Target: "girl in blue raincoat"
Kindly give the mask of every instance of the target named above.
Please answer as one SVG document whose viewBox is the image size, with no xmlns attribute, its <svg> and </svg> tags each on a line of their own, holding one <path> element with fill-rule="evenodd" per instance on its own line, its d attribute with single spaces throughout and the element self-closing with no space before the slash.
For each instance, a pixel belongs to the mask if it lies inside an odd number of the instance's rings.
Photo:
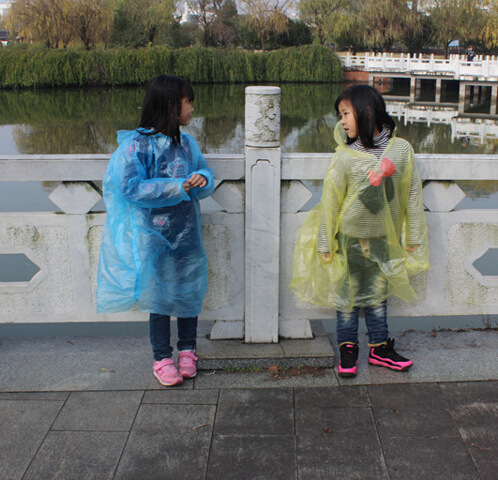
<svg viewBox="0 0 498 480">
<path fill-rule="evenodd" d="M 140 124 L 136 130 L 118 132 L 118 148 L 112 156 L 104 177 L 103 189 L 107 215 L 100 255 L 97 283 L 97 313 L 128 311 L 135 306 L 141 311 L 149 312 L 150 336 L 154 358 L 153 373 L 160 383 L 166 386 L 181 384 L 184 379 L 196 376 L 196 342 L 197 320 L 207 288 L 207 260 L 201 237 L 201 217 L 199 201 L 214 192 L 214 176 L 193 137 L 180 131 L 180 126 L 187 126 L 192 119 L 194 92 L 189 83 L 181 77 L 160 75 L 149 82 L 144 99 Z M 170 316 L 176 317 L 178 326 L 178 370 L 173 361 L 170 340 Z"/>
</svg>

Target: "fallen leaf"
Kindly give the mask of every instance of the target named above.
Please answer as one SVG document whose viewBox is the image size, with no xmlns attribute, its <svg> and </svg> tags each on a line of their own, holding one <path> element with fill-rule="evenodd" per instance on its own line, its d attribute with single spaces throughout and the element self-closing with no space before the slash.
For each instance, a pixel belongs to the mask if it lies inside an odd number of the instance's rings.
<svg viewBox="0 0 498 480">
<path fill-rule="evenodd" d="M 192 428 L 194 431 L 202 428 L 210 426 L 212 424 L 207 423 L 205 424 L 199 425 L 195 427 Z"/>
<path fill-rule="evenodd" d="M 487 449 L 479 446 L 480 445 L 478 445 L 474 443 L 473 443 L 470 445 L 480 450 L 481 451 L 487 451 Z"/>
<path fill-rule="evenodd" d="M 330 428 L 322 428 L 322 432 L 324 436 L 328 435 L 333 432 L 332 431 Z"/>
<path fill-rule="evenodd" d="M 116 371 L 114 370 L 107 369 L 105 368 L 101 368 L 101 371 L 106 372 L 114 373 Z"/>
</svg>

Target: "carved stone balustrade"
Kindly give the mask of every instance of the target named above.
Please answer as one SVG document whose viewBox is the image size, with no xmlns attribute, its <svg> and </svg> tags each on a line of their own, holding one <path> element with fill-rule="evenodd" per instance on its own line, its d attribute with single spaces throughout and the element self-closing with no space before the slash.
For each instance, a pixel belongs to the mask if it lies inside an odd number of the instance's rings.
<svg viewBox="0 0 498 480">
<path fill-rule="evenodd" d="M 316 193 L 308 189 L 309 181 L 320 182 L 325 174 L 332 154 L 281 154 L 279 138 L 279 89 L 274 87 L 251 87 L 247 89 L 246 150 L 244 155 L 205 155 L 215 173 L 218 187 L 210 200 L 203 201 L 203 234 L 209 262 L 209 286 L 201 319 L 215 321 L 210 338 L 240 338 L 249 343 L 276 343 L 279 337 L 294 338 L 311 338 L 309 319 L 332 318 L 335 312 L 298 301 L 287 288 L 290 281 L 293 249 L 299 228 L 307 214 L 302 208 Z M 99 187 L 110 155 L 19 155 L 0 157 L 1 182 L 46 181 L 56 184 L 50 197 L 61 212 L 25 212 L 0 213 L 0 254 L 23 254 L 39 268 L 31 280 L 24 282 L 0 281 L 0 323 L 102 322 L 147 320 L 147 315 L 136 311 L 113 314 L 97 315 L 95 309 L 96 274 L 105 213 L 90 211 L 102 196 Z M 475 265 L 481 259 L 486 259 L 490 251 L 498 248 L 498 209 L 454 210 L 465 195 L 457 184 L 461 180 L 490 180 L 498 183 L 498 155 L 438 155 L 416 154 L 416 160 L 424 185 L 424 200 L 429 228 L 431 269 L 414 277 L 413 284 L 420 298 L 417 303 L 409 305 L 394 298 L 389 300 L 390 314 L 397 316 L 481 315 L 498 313 L 498 274 L 484 275 Z"/>
</svg>

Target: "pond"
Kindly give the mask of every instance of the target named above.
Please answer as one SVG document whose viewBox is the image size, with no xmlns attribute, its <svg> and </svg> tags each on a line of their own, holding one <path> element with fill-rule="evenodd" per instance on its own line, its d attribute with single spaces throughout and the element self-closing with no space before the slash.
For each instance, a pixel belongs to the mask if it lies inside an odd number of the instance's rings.
<svg viewBox="0 0 498 480">
<path fill-rule="evenodd" d="M 138 123 L 144 87 L 110 89 L 106 88 L 26 91 L 0 91 L 0 154 L 59 154 L 112 152 L 116 146 L 116 130 L 134 128 Z M 446 103 L 443 108 L 426 102 L 408 107 L 408 102 L 396 98 L 397 93 L 403 94 L 401 86 L 401 92 L 389 92 L 388 109 L 397 122 L 398 135 L 410 141 L 417 153 L 498 153 L 498 123 L 491 119 L 459 117 L 456 104 Z M 337 120 L 333 106 L 336 98 L 344 88 L 344 84 L 280 84 L 282 90 L 281 105 L 281 144 L 285 152 L 333 152 L 336 146 L 332 134 Z M 244 127 L 245 85 L 195 85 L 194 115 L 191 125 L 185 129 L 196 138 L 205 153 L 242 153 L 244 148 Z"/>
</svg>

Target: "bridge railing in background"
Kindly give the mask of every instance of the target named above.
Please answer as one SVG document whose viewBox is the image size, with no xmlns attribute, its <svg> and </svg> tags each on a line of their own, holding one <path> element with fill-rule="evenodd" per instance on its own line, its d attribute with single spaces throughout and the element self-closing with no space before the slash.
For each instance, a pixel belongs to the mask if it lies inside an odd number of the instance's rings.
<svg viewBox="0 0 498 480">
<path fill-rule="evenodd" d="M 209 286 L 201 319 L 215 321 L 210 338 L 240 338 L 251 343 L 277 342 L 280 336 L 288 338 L 307 338 L 311 336 L 310 319 L 331 318 L 335 312 L 298 301 L 287 288 L 290 280 L 293 250 L 298 231 L 306 215 L 302 208 L 314 196 L 307 186 L 311 183 L 321 184 L 332 154 L 281 154 L 279 140 L 279 89 L 274 87 L 249 87 L 246 96 L 246 155 L 206 155 L 208 163 L 215 171 L 217 187 L 212 199 L 203 202 L 203 234 L 209 262 Z M 98 322 L 146 320 L 146 314 L 134 311 L 117 314 L 97 315 L 95 309 L 96 276 L 99 250 L 106 212 L 93 212 L 92 208 L 101 200 L 99 185 L 108 161 L 109 155 L 21 155 L 0 157 L 1 182 L 49 181 L 55 187 L 49 198 L 60 208 L 59 212 L 25 212 L 0 213 L 0 254 L 25 254 L 40 270 L 27 282 L 0 281 L 0 323 Z M 409 305 L 395 299 L 389 299 L 390 311 L 394 316 L 481 315 L 498 313 L 498 275 L 483 274 L 474 264 L 480 257 L 484 263 L 491 250 L 498 249 L 498 209 L 474 210 L 453 210 L 465 195 L 455 182 L 462 180 L 498 180 L 498 155 L 439 155 L 417 154 L 416 159 L 424 184 L 424 200 L 429 230 L 432 269 L 413 277 L 413 284 L 420 298 L 417 303 Z"/>
<path fill-rule="evenodd" d="M 433 54 L 427 57 L 420 54 L 412 56 L 402 54 L 394 56 L 393 54 L 385 53 L 377 54 L 366 52 L 365 54 L 353 55 L 349 53 L 339 56 L 345 68 L 358 69 L 374 72 L 393 72 L 429 75 L 433 74 L 447 76 L 457 79 L 470 77 L 498 81 L 498 59 L 494 56 L 477 56 L 472 62 L 468 62 L 466 56 L 458 55 L 452 55 L 447 59 L 436 58 Z"/>
</svg>

